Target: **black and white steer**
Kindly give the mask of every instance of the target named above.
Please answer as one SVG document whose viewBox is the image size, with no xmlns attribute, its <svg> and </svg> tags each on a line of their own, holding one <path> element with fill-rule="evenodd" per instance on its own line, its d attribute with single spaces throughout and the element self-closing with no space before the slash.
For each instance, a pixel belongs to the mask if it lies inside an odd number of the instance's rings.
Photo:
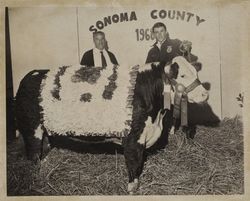
<svg viewBox="0 0 250 201">
<path fill-rule="evenodd" d="M 98 122 L 102 115 L 98 108 L 103 108 L 101 104 L 109 104 L 115 94 L 119 87 L 119 74 L 119 67 L 114 67 L 110 76 L 101 73 L 103 69 L 97 67 L 87 68 L 80 65 L 80 70 L 74 71 L 67 70 L 67 67 L 62 67 L 50 82 L 50 78 L 49 70 L 35 70 L 27 74 L 21 82 L 16 97 L 16 118 L 18 130 L 23 136 L 26 147 L 28 158 L 34 160 L 45 156 L 50 137 L 59 133 L 72 138 L 77 136 L 77 132 L 80 132 L 82 128 L 80 120 L 74 124 L 70 125 L 70 118 L 83 108 L 91 113 L 79 113 L 86 121 L 86 130 L 89 126 L 87 118 L 89 117 L 92 121 L 97 122 L 94 129 L 99 128 L 105 132 L 105 125 L 108 126 L 109 122 L 106 116 L 103 117 L 104 124 L 100 121 L 98 126 Z M 180 56 L 173 59 L 172 64 L 165 64 L 161 63 L 142 66 L 137 69 L 134 86 L 131 90 L 133 90 L 133 98 L 130 97 L 132 110 L 130 123 L 126 124 L 129 128 L 127 134 L 122 136 L 122 144 L 124 147 L 124 154 L 129 177 L 128 192 L 133 193 L 138 187 L 138 181 L 143 165 L 143 158 L 144 150 L 152 146 L 161 135 L 163 129 L 162 122 L 166 111 L 163 107 L 163 96 L 164 86 L 170 85 L 170 80 L 175 80 L 175 83 L 181 84 L 185 88 L 196 82 L 195 86 L 186 94 L 189 102 L 201 103 L 207 99 L 208 93 L 198 81 L 197 72 L 193 66 L 187 62 L 185 58 Z M 103 75 L 107 81 L 104 90 L 105 91 L 97 90 L 98 96 L 102 96 L 102 100 L 95 97 L 92 90 L 100 78 L 100 85 L 96 85 L 99 89 L 102 85 L 101 80 Z M 124 97 L 120 94 L 115 103 L 105 107 L 108 113 L 117 108 L 122 107 Z M 71 102 L 63 108 L 63 101 L 69 100 L 73 102 Z M 76 91 L 72 90 L 69 86 L 79 86 Z M 111 120 L 115 122 L 115 126 L 119 127 L 119 120 Z M 110 136 L 109 134 L 109 139 L 113 139 L 117 141 L 116 135 Z M 122 116 L 122 111 L 113 114 Z M 81 96 L 78 92 L 80 89 L 84 92 Z M 91 137 L 93 132 L 89 132 L 87 137 Z M 92 103 L 95 109 L 89 110 Z M 72 97 L 68 97 L 69 93 L 73 93 Z M 66 76 L 70 77 L 71 81 L 67 80 Z M 126 77 L 123 77 L 123 81 L 126 81 Z M 97 114 L 89 114 L 94 113 L 97 109 Z M 52 88 L 47 88 L 51 84 Z M 76 96 L 77 94 L 77 99 L 72 99 Z M 86 90 L 82 90 L 85 86 Z M 45 98 L 49 100 L 41 100 Z M 83 128 L 83 136 L 85 131 Z M 74 121 L 78 121 L 79 117 L 78 118 Z M 100 133 L 95 135 L 97 137 Z"/>
</svg>

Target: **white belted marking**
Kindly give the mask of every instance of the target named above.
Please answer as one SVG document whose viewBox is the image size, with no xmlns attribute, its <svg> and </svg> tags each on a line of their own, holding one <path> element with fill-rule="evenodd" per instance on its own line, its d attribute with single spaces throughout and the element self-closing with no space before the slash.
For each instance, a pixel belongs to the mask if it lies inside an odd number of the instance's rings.
<svg viewBox="0 0 250 201">
<path fill-rule="evenodd" d="M 41 127 L 41 126 L 40 124 L 34 132 L 34 137 L 40 140 L 42 140 L 43 135 L 43 131 Z"/>
<path fill-rule="evenodd" d="M 156 118 L 154 122 L 152 124 L 152 118 L 150 117 L 148 117 L 147 121 L 144 123 L 146 124 L 144 128 L 143 132 L 140 137 L 138 141 L 136 141 L 140 144 L 145 145 L 146 148 L 148 148 L 150 147 L 157 141 L 161 134 L 163 128 L 162 124 L 162 120 L 165 114 L 161 114 L 161 109 L 158 113 Z"/>
</svg>

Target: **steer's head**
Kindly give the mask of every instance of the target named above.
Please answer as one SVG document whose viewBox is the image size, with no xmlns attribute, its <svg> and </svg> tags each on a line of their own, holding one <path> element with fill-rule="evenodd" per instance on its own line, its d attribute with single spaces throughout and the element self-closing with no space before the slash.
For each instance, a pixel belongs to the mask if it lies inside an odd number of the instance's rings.
<svg viewBox="0 0 250 201">
<path fill-rule="evenodd" d="M 172 64 L 166 65 L 164 69 L 164 70 L 168 77 L 175 80 L 176 81 L 176 85 L 175 90 L 184 91 L 185 94 L 187 92 L 188 101 L 192 103 L 200 103 L 206 101 L 208 98 L 208 91 L 202 86 L 200 82 L 199 82 L 197 69 L 187 61 L 184 57 L 180 56 L 176 56 L 172 61 Z"/>
</svg>

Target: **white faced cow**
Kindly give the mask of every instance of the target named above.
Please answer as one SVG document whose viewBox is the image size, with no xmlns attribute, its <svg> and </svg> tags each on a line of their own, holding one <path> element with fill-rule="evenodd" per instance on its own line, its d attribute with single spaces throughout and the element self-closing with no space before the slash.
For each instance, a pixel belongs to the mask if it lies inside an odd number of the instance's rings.
<svg viewBox="0 0 250 201">
<path fill-rule="evenodd" d="M 139 176 L 142 171 L 144 150 L 152 146 L 160 136 L 163 128 L 162 119 L 165 114 L 163 106 L 163 95 L 164 85 L 169 84 L 173 81 L 177 84 L 182 86 L 187 96 L 189 102 L 199 103 L 205 101 L 208 96 L 208 91 L 200 84 L 195 68 L 180 56 L 173 59 L 172 64 L 150 64 L 140 67 L 137 72 L 133 92 L 131 121 L 129 125 L 129 133 L 123 136 L 122 144 L 124 148 L 124 154 L 129 176 L 128 192 L 132 193 L 137 189 Z M 75 137 L 77 131 L 81 129 L 81 125 L 77 124 L 73 125 L 67 125 L 69 121 L 64 121 L 64 114 L 57 116 L 58 112 L 65 112 L 65 117 L 70 110 L 81 110 L 78 106 L 74 106 L 75 100 L 69 107 L 61 108 L 56 106 L 63 101 L 63 93 L 66 98 L 73 98 L 66 96 L 68 92 L 63 87 L 63 82 L 67 83 L 66 74 L 72 76 L 71 81 L 87 88 L 91 91 L 95 82 L 99 78 L 100 72 L 105 70 L 95 67 L 87 68 L 84 66 L 80 66 L 80 70 L 84 70 L 83 78 L 87 73 L 94 73 L 95 77 L 78 80 L 79 77 L 66 70 L 66 67 L 61 67 L 59 73 L 54 77 L 54 81 L 59 86 L 53 90 L 49 90 L 46 97 L 53 96 L 50 106 L 51 114 L 47 114 L 47 110 L 41 102 L 41 93 L 46 93 L 41 89 L 47 86 L 45 80 L 50 78 L 49 70 L 35 70 L 27 74 L 21 82 L 16 97 L 16 118 L 18 130 L 23 136 L 26 147 L 28 158 L 33 160 L 38 157 L 43 157 L 46 152 L 46 144 L 56 131 L 62 131 L 60 127 L 64 126 L 63 135 L 70 137 Z M 86 93 L 81 96 L 81 100 L 86 107 L 91 105 L 91 98 L 95 101 L 91 93 Z M 107 99 L 103 102 L 107 103 L 116 87 L 115 83 L 109 83 L 113 91 L 107 91 L 103 94 L 100 89 L 99 91 Z M 94 114 L 80 113 L 83 116 L 94 118 Z M 50 125 L 48 119 L 52 115 L 54 119 L 54 123 Z M 108 80 L 116 79 L 117 76 L 112 75 Z M 105 128 L 108 123 L 101 125 L 105 131 Z M 119 107 L 119 102 L 116 101 L 115 107 Z M 100 112 L 96 119 L 101 118 Z M 69 131 L 64 129 L 70 127 Z M 117 70 L 113 68 L 113 73 Z M 96 105 L 96 110 L 98 110 L 98 105 Z M 120 113 L 114 115 L 124 115 Z M 91 133 L 87 136 L 91 138 Z M 76 94 L 77 92 L 69 89 Z M 75 132 L 71 131 L 75 128 Z"/>
</svg>

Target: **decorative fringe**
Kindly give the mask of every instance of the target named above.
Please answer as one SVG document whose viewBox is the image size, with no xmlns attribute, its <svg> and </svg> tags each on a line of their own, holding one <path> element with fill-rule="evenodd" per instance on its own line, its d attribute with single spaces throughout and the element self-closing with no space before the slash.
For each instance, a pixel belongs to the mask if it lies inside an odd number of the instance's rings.
<svg viewBox="0 0 250 201">
<path fill-rule="evenodd" d="M 59 93 L 61 88 L 60 80 L 60 76 L 63 76 L 66 70 L 69 66 L 61 66 L 63 67 L 59 67 L 59 70 L 55 76 L 54 83 L 54 88 L 51 92 L 52 96 L 58 100 L 61 100 Z"/>
<path fill-rule="evenodd" d="M 128 135 L 129 134 L 129 130 L 128 129 L 124 129 L 124 131 L 120 132 L 115 132 L 117 131 L 111 132 L 102 133 L 92 132 L 85 132 L 80 134 L 75 132 L 76 131 L 68 131 L 64 133 L 58 133 L 52 130 L 48 129 L 47 130 L 47 131 L 50 135 L 55 136 L 93 136 L 91 137 L 103 136 L 112 137 L 121 138 Z"/>
<path fill-rule="evenodd" d="M 105 69 L 107 67 L 98 67 L 82 66 L 79 70 L 75 71 L 75 73 L 76 74 L 72 75 L 71 80 L 73 82 L 88 82 L 90 84 L 95 84 L 100 77 L 101 75 L 101 71 Z"/>
<path fill-rule="evenodd" d="M 113 73 L 112 75 L 108 77 L 109 82 L 107 86 L 106 84 L 104 91 L 102 95 L 104 99 L 110 99 L 108 100 L 112 99 L 112 98 L 114 91 L 117 87 L 116 80 L 118 76 L 117 73 L 117 65 L 114 65 L 113 69 Z"/>
<path fill-rule="evenodd" d="M 43 124 L 49 135 L 61 135 L 84 136 L 122 137 L 127 136 L 131 129 L 133 106 L 134 91 L 136 83 L 137 75 L 139 71 L 139 65 L 128 68 L 125 66 L 110 66 L 110 68 L 102 69 L 95 67 L 91 69 L 79 66 L 72 66 L 64 70 L 63 75 L 58 76 L 60 82 L 59 93 L 60 91 L 60 100 L 51 95 L 51 91 L 56 87 L 54 82 L 56 75 L 58 75 L 58 69 L 51 70 L 41 84 L 41 100 L 40 105 L 42 109 Z M 111 92 L 107 94 L 111 99 L 103 97 L 104 91 Z"/>
</svg>

